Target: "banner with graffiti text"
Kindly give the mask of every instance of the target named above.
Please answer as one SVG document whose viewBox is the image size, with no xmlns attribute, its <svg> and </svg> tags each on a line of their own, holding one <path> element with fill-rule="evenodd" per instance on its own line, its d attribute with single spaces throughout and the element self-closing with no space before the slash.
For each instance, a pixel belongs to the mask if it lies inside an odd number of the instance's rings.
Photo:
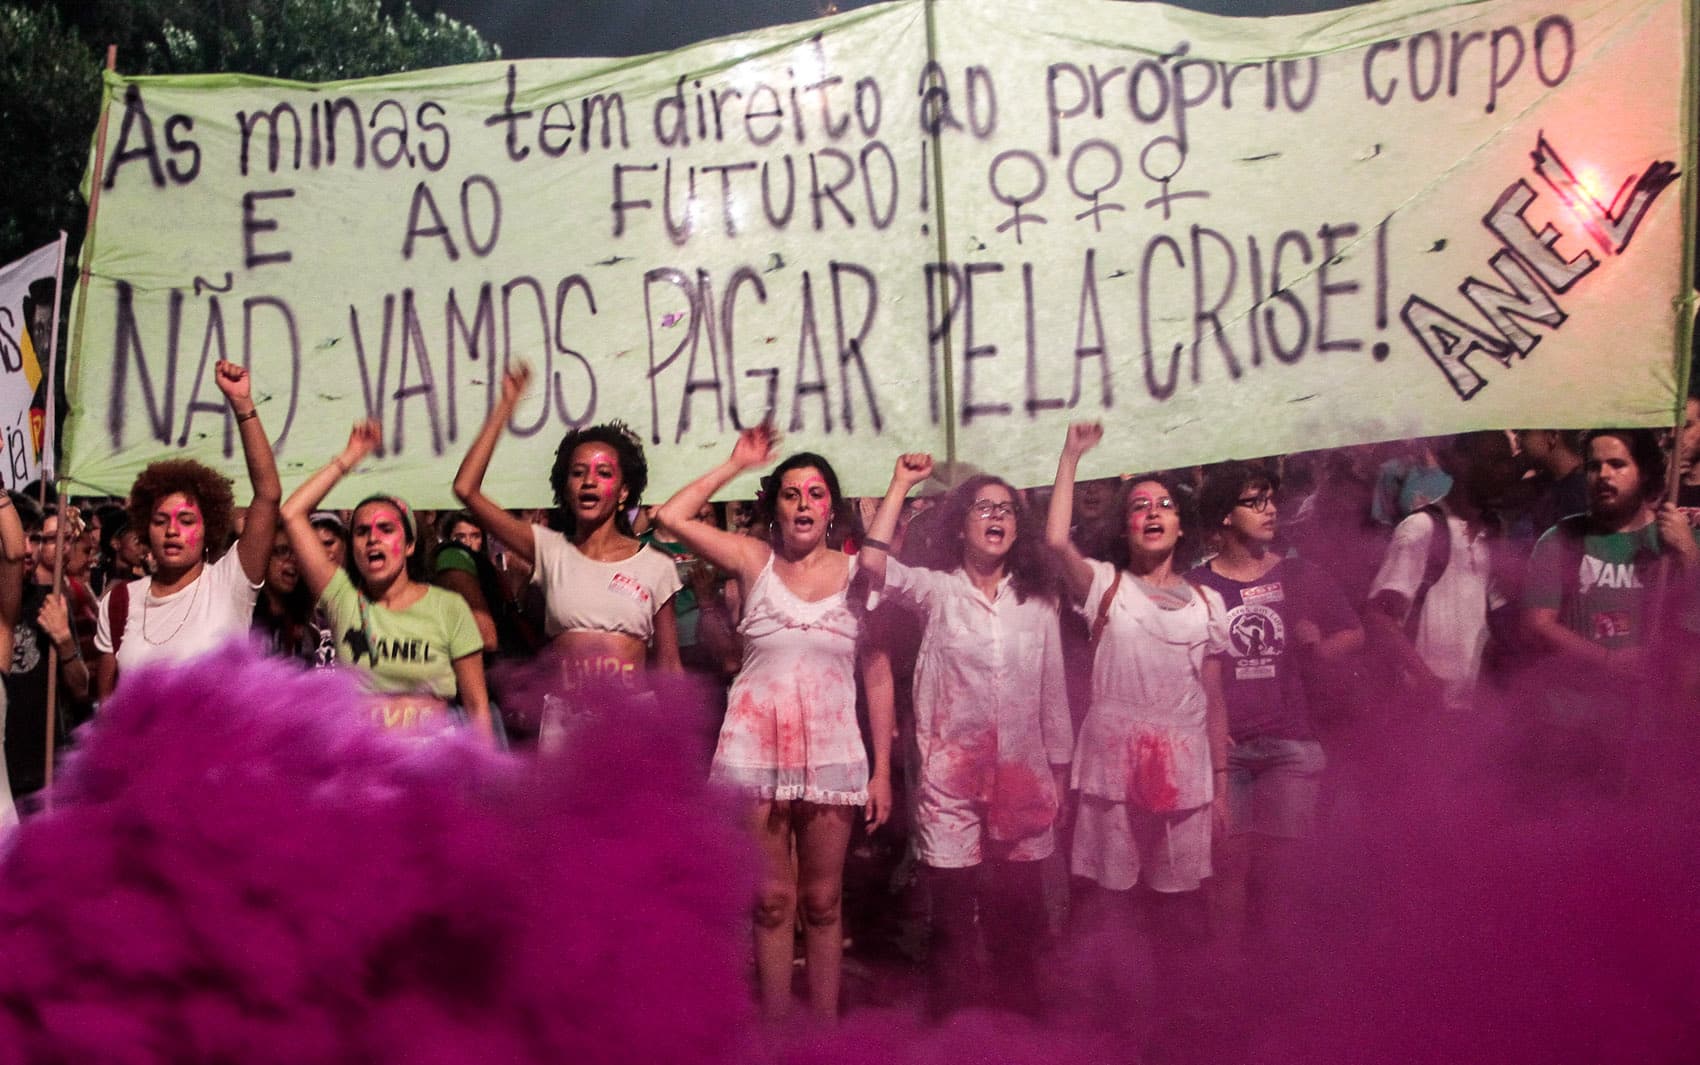
<svg viewBox="0 0 1700 1065">
<path fill-rule="evenodd" d="M 317 86 L 227 76 L 109 79 L 107 149 L 75 327 L 68 476 L 116 494 L 153 458 L 187 453 L 240 475 L 235 427 L 210 376 L 218 357 L 247 363 L 288 485 L 325 463 L 360 417 L 382 422 L 384 451 L 343 485 L 342 503 L 379 486 L 426 506 L 449 504 L 452 472 L 493 401 L 502 367 L 523 358 L 536 370 L 485 484 L 513 507 L 544 504 L 555 444 L 574 425 L 622 419 L 645 440 L 657 499 L 720 459 L 739 429 L 771 419 L 794 447 L 826 453 L 853 494 L 879 494 L 899 451 L 928 449 L 1027 484 L 1048 482 L 1067 421 L 1100 418 L 1109 429 L 1085 476 L 1495 426 L 1670 425 L 1678 406 L 1689 288 L 1684 277 L 1687 15 L 1683 0 L 1432 2 L 1397 0 L 1319 15 L 1232 20 L 1151 4 L 1041 0 L 900 0 L 637 59 L 500 62 Z"/>
<path fill-rule="evenodd" d="M 50 410 L 51 357 L 57 324 L 58 288 L 64 253 L 64 233 L 60 239 L 0 268 L 0 482 L 9 490 L 18 490 L 41 477 L 47 417 Z"/>
</svg>

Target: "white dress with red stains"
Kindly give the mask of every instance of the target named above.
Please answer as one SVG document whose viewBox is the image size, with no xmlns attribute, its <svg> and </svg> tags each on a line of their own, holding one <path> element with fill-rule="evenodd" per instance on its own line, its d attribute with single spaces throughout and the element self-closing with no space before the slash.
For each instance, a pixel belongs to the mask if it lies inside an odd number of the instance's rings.
<svg viewBox="0 0 1700 1065">
<path fill-rule="evenodd" d="M 1037 596 L 1019 600 L 1007 576 L 989 600 L 961 568 L 948 572 L 905 566 L 893 560 L 887 562 L 886 592 L 926 618 L 914 676 L 915 735 L 919 756 L 919 782 L 915 804 L 915 838 L 920 861 L 937 868 L 963 868 L 979 864 L 988 855 L 1004 860 L 1029 861 L 1047 858 L 1055 849 L 1053 825 L 1060 801 L 1052 768 L 1070 761 L 1073 740 L 1055 600 Z"/>
<path fill-rule="evenodd" d="M 738 630 L 744 639 L 743 664 L 728 694 L 728 707 L 713 761 L 713 778 L 770 800 L 798 800 L 821 804 L 860 805 L 867 801 L 868 764 L 856 717 L 856 651 L 861 618 L 847 603 L 846 588 L 819 601 L 806 601 L 794 594 L 774 572 L 771 556 L 749 591 Z M 851 578 L 857 563 L 850 561 Z"/>
<path fill-rule="evenodd" d="M 1159 891 L 1192 890 L 1210 872 L 1208 807 L 1214 797 L 1202 672 L 1205 656 L 1226 651 L 1225 608 L 1214 589 L 1181 586 L 1189 601 L 1176 609 L 1164 609 L 1136 577 L 1123 573 L 1094 656 L 1091 705 L 1081 727 L 1073 767 L 1073 784 L 1082 793 L 1072 854 L 1073 873 L 1120 891 L 1142 882 Z M 1110 563 L 1088 559 L 1094 577 L 1080 611 L 1093 623 L 1116 572 Z"/>
</svg>

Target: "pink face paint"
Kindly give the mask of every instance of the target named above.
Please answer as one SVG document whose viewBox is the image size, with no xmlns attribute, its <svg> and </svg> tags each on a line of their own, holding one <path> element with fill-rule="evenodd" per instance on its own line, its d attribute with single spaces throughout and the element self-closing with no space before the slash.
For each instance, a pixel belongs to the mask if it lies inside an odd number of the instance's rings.
<svg viewBox="0 0 1700 1065">
<path fill-rule="evenodd" d="M 353 542 L 357 565 L 363 573 L 370 574 L 371 564 L 368 555 L 373 548 L 382 551 L 385 556 L 381 565 L 385 570 L 392 566 L 404 566 L 408 548 L 405 521 L 394 507 L 374 502 L 355 514 L 353 524 Z"/>
<path fill-rule="evenodd" d="M 204 540 L 204 533 L 201 513 L 198 507 L 191 503 L 183 503 L 168 511 L 168 531 L 180 539 L 190 556 L 200 556 Z"/>
<path fill-rule="evenodd" d="M 569 476 L 574 496 L 593 492 L 599 500 L 617 499 L 622 480 L 618 455 L 611 448 L 591 442 L 575 450 Z"/>
<path fill-rule="evenodd" d="M 808 513 L 817 510 L 823 513 L 831 507 L 831 490 L 819 472 L 811 468 L 804 468 L 786 473 L 783 482 L 783 490 L 795 490 L 794 500 L 797 513 Z"/>
</svg>

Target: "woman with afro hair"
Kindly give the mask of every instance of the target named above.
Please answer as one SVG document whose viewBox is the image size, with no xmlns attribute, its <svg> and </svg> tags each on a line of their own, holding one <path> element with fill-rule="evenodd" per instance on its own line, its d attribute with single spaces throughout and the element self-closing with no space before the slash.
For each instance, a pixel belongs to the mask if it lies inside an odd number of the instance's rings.
<svg viewBox="0 0 1700 1065">
<path fill-rule="evenodd" d="M 95 642 L 97 690 L 102 698 L 112 691 L 122 673 L 153 662 L 174 661 L 196 656 L 248 631 L 259 589 L 263 584 L 277 526 L 281 487 L 272 450 L 253 400 L 249 372 L 240 365 L 221 359 L 215 367 L 215 380 L 234 416 L 253 495 L 239 539 L 226 551 L 233 524 L 234 499 L 231 482 L 216 471 L 193 460 L 165 460 L 148 465 L 129 491 L 131 524 L 144 534 L 155 562 L 153 575 L 114 583 L 99 615 Z"/>
<path fill-rule="evenodd" d="M 647 668 L 674 673 L 681 670 L 672 598 L 682 585 L 670 556 L 635 539 L 627 515 L 637 507 L 647 480 L 647 465 L 638 438 L 620 422 L 608 423 L 572 430 L 559 445 L 550 479 L 562 532 L 520 520 L 482 492 L 482 484 L 497 444 L 532 376 L 523 362 L 504 373 L 499 397 L 465 457 L 452 484 L 457 497 L 490 535 L 532 566 L 532 582 L 542 589 L 545 602 L 545 633 L 560 664 L 563 689 L 610 688 L 641 692 Z M 568 701 L 549 700 L 540 726 L 539 743 L 545 747 L 558 746 Z"/>
</svg>

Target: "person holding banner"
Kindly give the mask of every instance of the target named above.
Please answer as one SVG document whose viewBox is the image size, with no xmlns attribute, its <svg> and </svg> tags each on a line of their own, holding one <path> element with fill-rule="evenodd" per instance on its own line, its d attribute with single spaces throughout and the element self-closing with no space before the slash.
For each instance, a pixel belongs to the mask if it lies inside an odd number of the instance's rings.
<svg viewBox="0 0 1700 1065">
<path fill-rule="evenodd" d="M 919 775 L 913 833 L 931 893 L 930 1010 L 937 1017 L 971 1004 L 981 933 L 991 965 L 993 1001 L 1000 1008 L 1036 1014 L 1037 962 L 1047 926 L 1040 862 L 1055 852 L 1055 824 L 1063 805 L 1073 744 L 1056 597 L 1048 579 L 1042 545 L 1017 491 L 1000 477 L 978 474 L 956 487 L 938 508 L 942 547 L 936 567 L 908 566 L 888 557 L 905 496 L 933 473 L 929 454 L 902 455 L 858 554 L 872 590 L 886 589 L 899 604 L 923 617 L 925 625 L 915 667 L 914 706 Z"/>
<path fill-rule="evenodd" d="M 326 614 L 342 664 L 363 667 L 375 725 L 429 734 L 447 726 L 450 708 L 457 705 L 480 736 L 494 736 L 482 659 L 483 640 L 464 598 L 422 580 L 423 564 L 416 554 L 417 524 L 412 510 L 404 501 L 388 495 L 371 495 L 357 504 L 352 514 L 351 561 L 358 586 L 346 570 L 331 563 L 310 517 L 326 495 L 377 447 L 381 431 L 376 421 L 355 423 L 343 451 L 296 489 L 282 507 L 282 516 L 301 577 Z"/>
<path fill-rule="evenodd" d="M 531 580 L 545 593 L 545 629 L 567 690 L 606 685 L 638 691 L 648 667 L 671 674 L 681 671 L 672 599 L 681 586 L 671 557 L 635 539 L 627 515 L 639 505 L 649 472 L 640 442 L 621 422 L 572 430 L 559 445 L 550 479 L 558 511 L 569 530 L 566 534 L 516 518 L 482 492 L 482 484 L 497 443 L 532 375 L 523 362 L 504 373 L 499 398 L 464 458 L 452 486 L 457 497 L 490 535 L 496 538 L 533 570 Z M 546 749 L 560 745 L 568 713 L 584 708 L 546 696 L 538 743 Z"/>
<path fill-rule="evenodd" d="M 713 778 L 749 794 L 765 871 L 753 917 L 762 1010 L 772 1020 L 789 1012 L 795 914 L 802 905 L 810 1002 L 817 1016 L 831 1020 L 837 1013 L 842 962 L 841 903 L 843 871 L 855 808 L 863 806 L 869 832 L 886 822 L 891 804 L 890 749 L 895 724 L 889 698 L 868 699 L 874 763 L 871 776 L 856 716 L 856 670 L 862 611 L 850 600 L 857 564 L 840 550 L 840 538 L 851 533 L 852 515 L 830 463 L 814 453 L 793 454 L 764 479 L 760 504 L 773 532 L 767 541 L 720 529 L 699 516 L 704 503 L 739 474 L 772 461 L 777 436 L 769 425 L 742 431 L 728 460 L 682 489 L 656 511 L 656 521 L 697 556 L 734 575 L 743 591 L 744 610 L 737 630 L 744 639 L 743 666 L 733 682 L 713 761 Z M 799 862 L 792 872 L 793 843 Z"/>
<path fill-rule="evenodd" d="M 1666 458 L 1653 431 L 1645 429 L 1589 431 L 1582 440 L 1589 500 L 1586 513 L 1564 517 L 1535 544 L 1522 606 L 1524 625 L 1548 657 L 1539 673 L 1544 694 L 1527 725 L 1527 765 L 1555 794 L 1616 795 L 1628 784 L 1636 730 L 1653 722 L 1648 707 L 1660 682 L 1686 684 L 1700 637 L 1700 597 L 1694 583 L 1700 568 L 1700 547 L 1693 529 L 1671 501 L 1660 498 L 1665 488 Z M 1687 712 L 1693 707 L 1679 696 L 1672 702 Z"/>
<path fill-rule="evenodd" d="M 213 469 L 193 460 L 164 460 L 150 464 L 138 476 L 129 493 L 132 523 L 146 530 L 155 566 L 152 576 L 113 585 L 99 613 L 95 643 L 97 690 L 102 698 L 110 694 L 123 672 L 149 663 L 175 661 L 196 656 L 248 631 L 259 589 L 263 583 L 276 529 L 281 487 L 271 446 L 259 417 L 248 369 L 227 360 L 217 361 L 214 378 L 235 418 L 253 494 L 240 537 L 228 551 L 234 505 L 231 482 Z"/>
<path fill-rule="evenodd" d="M 1194 991 L 1209 924 L 1201 884 L 1211 873 L 1212 832 L 1221 833 L 1227 820 L 1228 729 L 1219 655 L 1228 652 L 1224 605 L 1217 591 L 1190 582 L 1177 570 L 1176 549 L 1183 532 L 1175 487 L 1158 474 L 1131 478 L 1124 511 L 1129 569 L 1082 556 L 1068 535 L 1078 459 L 1102 440 L 1102 425 L 1079 421 L 1069 426 L 1049 506 L 1045 538 L 1060 558 L 1067 597 L 1087 618 L 1094 651 L 1090 705 L 1076 747 L 1072 784 L 1080 792 L 1071 859 L 1084 909 L 1103 911 L 1140 885 L 1146 890 L 1136 898 L 1148 919 L 1160 981 Z"/>
</svg>

